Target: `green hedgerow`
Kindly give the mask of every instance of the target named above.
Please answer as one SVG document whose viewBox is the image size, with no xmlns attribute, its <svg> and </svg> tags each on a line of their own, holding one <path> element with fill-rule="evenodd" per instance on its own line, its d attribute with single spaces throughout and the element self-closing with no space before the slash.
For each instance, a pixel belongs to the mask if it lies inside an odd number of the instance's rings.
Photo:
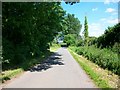
<svg viewBox="0 0 120 90">
<path fill-rule="evenodd" d="M 86 58 L 97 64 L 103 68 L 106 69 L 113 71 L 112 72 L 117 74 L 120 75 L 120 63 L 117 53 L 112 52 L 112 51 L 106 48 L 104 49 L 97 48 L 94 46 L 83 46 L 79 47 L 70 47 L 70 49 L 74 50 L 77 54 L 85 56 Z"/>
</svg>

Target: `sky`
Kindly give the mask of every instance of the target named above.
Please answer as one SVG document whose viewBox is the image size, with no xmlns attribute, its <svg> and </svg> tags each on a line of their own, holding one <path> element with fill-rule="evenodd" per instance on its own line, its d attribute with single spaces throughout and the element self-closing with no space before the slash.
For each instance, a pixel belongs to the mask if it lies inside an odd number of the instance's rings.
<svg viewBox="0 0 120 90">
<path fill-rule="evenodd" d="M 98 37 L 102 35 L 104 33 L 105 29 L 107 29 L 108 26 L 113 26 L 118 23 L 118 2 L 109 2 L 109 0 L 105 0 L 102 2 L 82 2 L 71 5 L 67 4 L 64 3 L 66 2 L 62 2 L 61 5 L 66 12 L 67 13 L 74 14 L 76 18 L 78 18 L 80 21 L 82 25 L 82 28 L 80 34 L 81 36 L 84 29 L 84 22 L 85 16 L 87 16 L 88 24 L 89 37 L 90 36 L 94 36 Z"/>
</svg>

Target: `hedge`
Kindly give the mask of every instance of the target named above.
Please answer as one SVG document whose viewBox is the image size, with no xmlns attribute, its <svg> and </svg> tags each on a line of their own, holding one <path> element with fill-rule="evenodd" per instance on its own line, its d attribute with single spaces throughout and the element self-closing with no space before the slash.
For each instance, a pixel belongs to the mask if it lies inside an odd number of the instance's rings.
<svg viewBox="0 0 120 90">
<path fill-rule="evenodd" d="M 70 49 L 71 49 L 77 53 L 77 54 L 85 56 L 87 59 L 95 63 L 101 67 L 105 69 L 107 69 L 111 71 L 116 74 L 120 75 L 120 61 L 118 57 L 118 54 L 111 51 L 105 48 L 103 49 L 97 48 L 94 46 L 83 46 L 81 47 L 70 47 Z"/>
</svg>

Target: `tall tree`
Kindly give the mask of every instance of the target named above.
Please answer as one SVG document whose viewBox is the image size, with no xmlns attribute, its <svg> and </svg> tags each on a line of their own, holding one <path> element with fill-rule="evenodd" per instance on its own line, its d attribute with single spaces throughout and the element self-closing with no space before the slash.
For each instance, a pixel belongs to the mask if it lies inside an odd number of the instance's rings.
<svg viewBox="0 0 120 90">
<path fill-rule="evenodd" d="M 64 32 L 63 32 L 65 35 L 70 34 L 74 34 L 79 35 L 82 25 L 81 26 L 80 22 L 78 18 L 75 18 L 74 14 L 67 14 L 67 16 L 65 16 L 65 19 L 64 24 L 65 22 L 64 27 Z"/>
<path fill-rule="evenodd" d="M 82 25 L 81 24 L 78 18 L 76 18 L 74 14 L 68 14 L 63 18 L 65 18 L 63 22 L 63 28 L 64 42 L 67 43 L 69 45 L 75 45 L 77 40 L 79 39 L 80 35 L 79 34 L 81 30 Z"/>
<path fill-rule="evenodd" d="M 120 46 L 120 32 L 119 27 L 120 29 L 120 23 L 117 24 L 112 27 L 109 27 L 107 28 L 102 36 L 98 37 L 97 42 L 97 46 L 103 48 L 109 48 L 109 47 L 113 48 L 114 46 L 114 50 L 116 50 L 116 51 L 120 52 L 120 50 L 118 47 Z M 116 48 L 116 49 L 115 49 L 115 48 Z M 119 51 L 118 51 L 118 50 L 119 50 Z"/>
<path fill-rule="evenodd" d="M 84 27 L 84 33 L 85 43 L 87 46 L 88 42 L 88 24 L 87 17 L 85 15 Z"/>
<path fill-rule="evenodd" d="M 5 2 L 1 5 L 3 6 L 2 13 L 3 14 L 2 21 L 2 30 L 3 28 L 2 34 L 3 52 L 2 54 L 3 58 L 2 63 L 4 68 L 4 66 L 9 66 L 9 65 L 13 66 L 17 64 L 19 64 L 23 62 L 29 58 L 39 56 L 45 52 L 49 46 L 49 43 L 53 40 L 57 33 L 58 32 L 62 30 L 61 23 L 61 22 L 63 19 L 64 13 L 65 15 L 63 8 L 61 7 L 59 2 L 47 2 L 49 3 L 41 2 L 32 2 L 30 3 L 26 2 L 22 3 L 10 2 Z"/>
</svg>

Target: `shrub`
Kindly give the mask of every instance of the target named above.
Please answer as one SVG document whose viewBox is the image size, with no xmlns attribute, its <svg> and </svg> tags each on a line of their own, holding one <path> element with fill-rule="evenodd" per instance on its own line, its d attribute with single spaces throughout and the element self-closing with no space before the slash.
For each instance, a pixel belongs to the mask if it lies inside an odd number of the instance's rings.
<svg viewBox="0 0 120 90">
<path fill-rule="evenodd" d="M 76 44 L 77 48 L 79 46 L 83 46 L 84 44 L 84 42 L 81 38 L 81 40 L 77 40 Z"/>
<path fill-rule="evenodd" d="M 83 47 L 75 47 L 74 51 L 78 54 L 81 55 L 85 56 L 86 58 L 97 64 L 103 68 L 106 69 L 113 71 L 112 72 L 117 74 L 120 75 L 120 63 L 117 53 L 115 53 L 110 50 L 106 48 L 102 49 L 94 47 L 96 46 L 91 46 L 87 47 L 89 46 L 85 46 Z M 73 46 L 71 49 L 73 50 Z"/>
<path fill-rule="evenodd" d="M 76 37 L 75 39 L 75 34 L 67 34 L 69 35 L 65 35 L 64 40 L 65 44 L 66 42 L 68 46 L 70 45 L 74 45 L 75 43 Z"/>
</svg>

